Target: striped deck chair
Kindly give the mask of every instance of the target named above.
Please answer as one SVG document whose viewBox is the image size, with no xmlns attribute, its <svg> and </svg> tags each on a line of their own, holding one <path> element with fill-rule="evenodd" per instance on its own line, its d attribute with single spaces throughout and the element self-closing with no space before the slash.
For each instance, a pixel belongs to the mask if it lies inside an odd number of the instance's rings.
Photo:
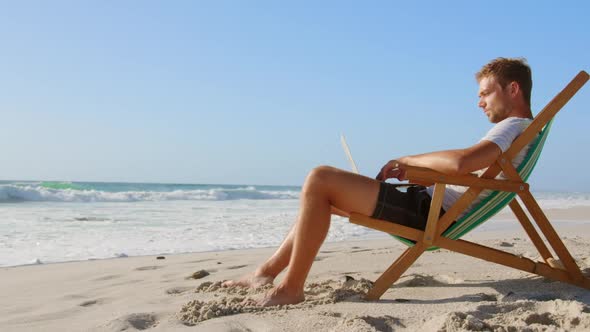
<svg viewBox="0 0 590 332">
<path fill-rule="evenodd" d="M 590 279 L 585 277 L 529 190 L 528 179 L 536 164 L 554 118 L 557 113 L 590 78 L 586 71 L 581 71 L 533 120 L 507 151 L 500 156 L 481 176 L 469 175 L 450 176 L 426 168 L 414 167 L 407 167 L 406 176 L 410 183 L 429 183 L 435 185 L 426 227 L 423 231 L 382 220 L 374 219 L 358 213 L 351 213 L 349 220 L 353 223 L 389 233 L 410 247 L 376 280 L 366 299 L 376 300 L 427 250 L 442 248 L 585 288 L 590 290 Z M 464 235 L 490 218 L 506 206 L 510 207 L 544 260 L 537 261 L 460 239 Z M 439 215 L 446 184 L 462 185 L 469 188 L 441 218 Z M 516 199 L 518 195 L 557 256 L 555 259 L 547 246 Z M 525 158 L 517 170 L 510 161 L 530 142 L 530 147 Z M 458 220 L 454 222 L 472 203 L 483 190 L 493 190 L 491 194 L 477 204 Z M 500 172 L 504 173 L 506 180 L 495 179 Z"/>
</svg>

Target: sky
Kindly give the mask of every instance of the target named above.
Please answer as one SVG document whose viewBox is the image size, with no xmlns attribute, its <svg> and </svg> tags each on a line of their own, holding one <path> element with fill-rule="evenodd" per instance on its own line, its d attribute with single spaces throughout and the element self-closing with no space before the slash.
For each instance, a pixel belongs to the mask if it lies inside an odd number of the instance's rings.
<svg viewBox="0 0 590 332">
<path fill-rule="evenodd" d="M 463 148 L 476 143 L 492 126 L 477 105 L 477 85 L 473 74 L 495 57 L 525 57 L 533 70 L 532 108 L 535 115 L 581 70 L 590 70 L 588 2 L 521 1 L 363 1 L 0 1 L 0 179 L 82 181 L 293 185 L 301 185 L 307 173 L 318 164 L 349 168 L 338 137 L 344 132 L 362 174 L 374 176 L 385 162 L 400 156 L 444 149 Z M 538 165 L 530 181 L 534 189 L 590 192 L 589 153 L 590 83 L 559 112 Z"/>
</svg>

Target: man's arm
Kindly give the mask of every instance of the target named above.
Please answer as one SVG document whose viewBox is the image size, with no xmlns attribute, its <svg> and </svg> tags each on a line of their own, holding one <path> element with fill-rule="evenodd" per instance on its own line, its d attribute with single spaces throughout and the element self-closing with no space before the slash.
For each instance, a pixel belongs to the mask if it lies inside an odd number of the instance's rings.
<svg viewBox="0 0 590 332">
<path fill-rule="evenodd" d="M 456 175 L 467 174 L 489 166 L 500 156 L 502 152 L 498 145 L 490 141 L 484 140 L 472 146 L 464 149 L 439 151 L 417 155 L 407 156 L 396 159 L 389 162 L 383 167 L 376 179 L 383 181 L 394 176 L 402 181 L 405 177 L 405 172 L 402 170 L 405 165 L 429 168 L 439 172 L 451 175 Z"/>
<path fill-rule="evenodd" d="M 457 175 L 470 173 L 490 166 L 502 153 L 498 145 L 490 141 L 484 140 L 468 148 L 451 150 L 440 151 L 417 155 L 403 157 L 397 160 L 402 165 L 416 166 L 429 168 L 446 174 Z"/>
</svg>

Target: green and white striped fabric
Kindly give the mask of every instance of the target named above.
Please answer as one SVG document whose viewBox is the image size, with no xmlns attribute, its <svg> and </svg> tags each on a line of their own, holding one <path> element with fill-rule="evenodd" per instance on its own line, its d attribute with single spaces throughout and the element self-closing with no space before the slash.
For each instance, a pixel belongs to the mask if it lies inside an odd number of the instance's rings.
<svg viewBox="0 0 590 332">
<path fill-rule="evenodd" d="M 507 205 L 515 197 L 516 193 L 499 191 L 493 191 L 490 195 L 481 201 L 459 220 L 446 230 L 442 235 L 451 239 L 458 239 L 472 230 L 496 214 Z M 539 158 L 553 121 L 554 120 L 550 120 L 531 145 L 524 160 L 519 166 L 517 170 L 522 179 L 526 182 L 531 174 Z M 415 242 L 398 236 L 393 236 L 397 239 L 409 246 L 413 246 Z M 431 247 L 429 250 L 437 249 L 437 247 Z"/>
</svg>

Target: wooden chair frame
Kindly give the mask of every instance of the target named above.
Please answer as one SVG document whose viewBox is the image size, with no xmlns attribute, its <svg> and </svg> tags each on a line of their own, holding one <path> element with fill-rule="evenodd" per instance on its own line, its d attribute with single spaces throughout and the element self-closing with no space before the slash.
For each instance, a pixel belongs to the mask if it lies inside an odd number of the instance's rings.
<svg viewBox="0 0 590 332">
<path fill-rule="evenodd" d="M 434 184 L 434 191 L 425 230 L 421 231 L 394 223 L 376 219 L 357 213 L 350 213 L 350 222 L 413 240 L 417 243 L 406 250 L 376 281 L 365 298 L 376 301 L 430 246 L 435 246 L 567 283 L 590 289 L 590 279 L 585 277 L 537 202 L 529 190 L 529 185 L 525 183 L 510 161 L 537 136 L 542 129 L 589 79 L 588 73 L 581 71 L 535 118 L 520 136 L 514 141 L 509 149 L 504 153 L 479 177 L 471 175 L 451 176 L 428 169 L 416 167 L 407 167 L 406 173 L 410 183 Z M 524 205 L 556 254 L 559 259 L 555 259 L 516 199 L 516 195 L 510 202 L 509 206 L 544 260 L 537 261 L 464 240 L 454 240 L 441 235 L 451 224 L 477 197 L 485 189 L 513 192 L 520 197 Z M 470 187 L 441 218 L 439 215 L 446 184 L 462 185 Z M 502 171 L 508 180 L 494 179 Z"/>
</svg>

